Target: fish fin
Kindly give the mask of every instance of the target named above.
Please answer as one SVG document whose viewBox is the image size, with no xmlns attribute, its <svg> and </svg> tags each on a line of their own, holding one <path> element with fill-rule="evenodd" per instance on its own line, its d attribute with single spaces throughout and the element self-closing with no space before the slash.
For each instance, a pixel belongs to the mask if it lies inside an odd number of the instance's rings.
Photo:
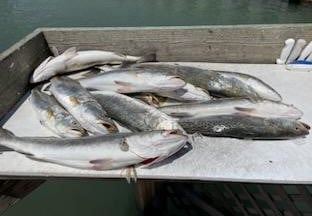
<svg viewBox="0 0 312 216">
<path fill-rule="evenodd" d="M 135 166 L 132 165 L 122 169 L 120 174 L 122 178 L 123 176 L 130 185 L 132 179 L 135 184 L 137 181 L 137 174 Z"/>
<path fill-rule="evenodd" d="M 95 159 L 97 160 L 92 160 L 88 162 L 91 164 L 92 164 L 92 169 L 99 170 L 104 170 L 111 169 L 112 167 L 112 159 Z"/>
<path fill-rule="evenodd" d="M 117 90 L 117 92 L 121 93 L 130 91 L 132 87 L 132 84 L 128 82 L 120 81 L 114 81 L 119 87 Z"/>
<path fill-rule="evenodd" d="M 77 55 L 77 48 L 76 47 L 73 47 L 69 48 L 62 53 L 62 55 L 66 56 L 66 59 L 70 59 Z"/>
<path fill-rule="evenodd" d="M 154 51 L 147 52 L 144 54 L 142 56 L 136 63 L 151 62 L 157 62 L 157 59 L 156 50 L 152 50 Z"/>
<path fill-rule="evenodd" d="M 253 108 L 239 107 L 235 107 L 233 108 L 241 113 L 251 113 L 255 111 L 257 109 Z"/>
<path fill-rule="evenodd" d="M 257 103 L 263 100 L 264 99 L 262 99 L 258 97 L 249 96 L 245 98 L 249 99 L 252 103 Z"/>
<path fill-rule="evenodd" d="M 52 52 L 54 56 L 59 56 L 60 55 L 58 49 L 57 50 L 56 46 L 52 46 L 51 48 L 51 52 Z"/>
<path fill-rule="evenodd" d="M 56 164 L 69 167 L 84 169 L 91 169 L 98 170 L 107 169 L 103 166 L 104 165 L 100 166 L 95 163 L 97 162 L 91 163 L 91 161 L 83 160 L 72 160 L 57 158 L 52 157 L 42 156 L 35 155 L 22 153 L 23 154 L 28 158 L 36 161 L 43 162 L 47 162 Z M 109 169 L 109 167 L 106 168 Z M 96 161 L 98 160 L 93 160 Z"/>
<path fill-rule="evenodd" d="M 168 114 L 173 117 L 182 117 L 180 118 L 185 117 L 191 117 L 193 116 L 189 113 L 185 112 L 172 112 Z"/>
</svg>

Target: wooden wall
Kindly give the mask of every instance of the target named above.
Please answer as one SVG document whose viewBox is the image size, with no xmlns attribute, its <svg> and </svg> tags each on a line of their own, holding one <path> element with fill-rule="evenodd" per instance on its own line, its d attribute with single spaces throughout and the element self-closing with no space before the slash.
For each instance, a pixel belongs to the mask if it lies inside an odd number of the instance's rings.
<svg viewBox="0 0 312 216">
<path fill-rule="evenodd" d="M 90 49 L 100 49 L 120 52 L 125 54 L 140 55 L 145 52 L 156 50 L 157 56 L 159 61 L 192 61 L 246 63 L 275 63 L 275 59 L 279 56 L 284 40 L 288 38 L 302 38 L 308 40 L 312 40 L 312 24 L 287 24 L 285 25 L 250 25 L 228 26 L 206 26 L 184 27 L 149 27 L 127 28 L 50 28 L 42 29 L 46 39 L 50 47 L 54 46 L 61 52 L 70 47 L 75 46 L 81 50 Z"/>
</svg>

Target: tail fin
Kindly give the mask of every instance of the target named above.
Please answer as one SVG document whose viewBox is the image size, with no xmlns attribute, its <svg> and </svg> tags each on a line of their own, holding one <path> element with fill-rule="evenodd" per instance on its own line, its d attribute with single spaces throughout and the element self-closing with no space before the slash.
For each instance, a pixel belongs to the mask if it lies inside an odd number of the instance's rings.
<svg viewBox="0 0 312 216">
<path fill-rule="evenodd" d="M 144 54 L 142 56 L 136 63 L 151 62 L 156 62 L 157 60 L 156 51 L 150 51 L 148 52 L 147 52 Z"/>
<path fill-rule="evenodd" d="M 142 57 L 135 62 L 131 61 L 123 61 L 120 66 L 120 68 L 126 68 L 136 64 L 147 62 L 157 62 L 157 60 L 156 51 L 149 51 L 142 55 Z"/>
</svg>

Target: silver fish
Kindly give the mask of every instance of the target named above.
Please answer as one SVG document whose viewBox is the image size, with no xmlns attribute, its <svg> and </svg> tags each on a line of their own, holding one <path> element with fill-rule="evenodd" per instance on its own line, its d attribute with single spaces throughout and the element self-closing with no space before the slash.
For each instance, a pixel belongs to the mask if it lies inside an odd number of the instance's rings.
<svg viewBox="0 0 312 216">
<path fill-rule="evenodd" d="M 134 65 L 131 67 L 137 68 L 148 69 L 152 69 L 156 70 L 160 72 L 166 72 L 180 77 L 187 82 L 193 84 L 193 85 L 207 90 L 211 95 L 215 96 L 236 97 L 249 98 L 254 100 L 261 99 L 266 99 L 276 101 L 281 101 L 282 99 L 278 92 L 261 80 L 253 76 L 241 73 L 211 70 L 206 70 L 198 68 L 185 66 L 162 64 L 156 64 L 147 63 Z"/>
<path fill-rule="evenodd" d="M 127 96 L 129 96 L 142 101 L 149 105 L 153 106 L 154 107 L 159 107 L 175 105 L 179 105 L 185 103 L 183 102 L 168 98 L 157 95 L 156 95 L 153 93 L 139 93 L 137 94 L 131 94 Z"/>
<path fill-rule="evenodd" d="M 94 91 L 92 93 L 98 101 L 111 117 L 130 129 L 136 131 L 166 130 L 179 130 L 184 131 L 181 127 L 173 118 L 153 107 L 146 104 L 141 101 L 132 98 L 118 93 L 105 91 Z"/>
<path fill-rule="evenodd" d="M 218 99 L 205 102 L 197 103 L 190 103 L 178 105 L 168 106 L 162 107 L 158 109 L 166 113 L 171 116 L 181 118 L 199 118 L 218 115 L 232 115 L 236 114 L 241 115 L 245 115 L 261 117 L 270 118 L 286 118 L 299 119 L 304 113 L 292 105 L 290 105 L 283 103 L 267 100 L 252 101 L 248 99 L 226 98 L 224 99 Z"/>
<path fill-rule="evenodd" d="M 5 129 L 0 128 L 0 144 L 14 150 L 19 153 L 23 154 L 27 157 L 34 160 L 53 163 L 74 168 L 96 170 L 106 170 L 126 167 L 132 165 L 139 165 L 143 164 L 147 166 L 160 161 L 168 157 L 176 152 L 184 146 L 187 139 L 187 137 L 175 130 L 167 131 L 158 131 L 135 133 L 123 133 L 95 136 L 76 138 L 47 138 L 25 137 L 17 137 Z"/>
<path fill-rule="evenodd" d="M 110 71 L 91 77 L 79 80 L 80 84 L 84 87 L 91 90 L 114 91 L 120 93 L 150 92 L 169 91 L 175 90 L 185 86 L 186 83 L 176 75 L 169 75 L 166 73 L 160 73 L 154 70 L 147 69 L 139 69 L 123 68 L 111 71 Z"/>
<path fill-rule="evenodd" d="M 71 72 L 88 68 L 97 65 L 103 65 L 109 63 L 118 63 L 126 61 L 129 62 L 136 62 L 142 60 L 142 57 L 133 56 L 125 55 L 113 52 L 103 51 L 99 50 L 77 51 L 75 47 L 71 47 L 65 51 L 61 55 L 54 57 L 50 56 L 39 65 L 35 70 L 31 78 L 30 82 L 33 83 L 40 82 L 48 79 L 56 75 Z"/>
<path fill-rule="evenodd" d="M 263 118 L 250 116 L 228 115 L 220 115 L 218 116 L 212 116 L 201 118 L 191 119 L 193 118 L 181 119 L 179 120 L 179 124 L 189 133 L 200 133 L 207 136 L 228 137 L 240 138 L 255 139 L 289 139 L 297 137 L 301 137 L 309 134 L 310 126 L 302 122 L 293 119 L 281 118 Z"/>
<path fill-rule="evenodd" d="M 74 116 L 85 129 L 94 134 L 102 134 L 118 132 L 116 126 L 112 120 L 108 118 L 106 113 L 102 107 L 90 93 L 86 90 L 77 82 L 69 78 L 65 77 L 56 77 L 51 80 L 51 84 L 50 91 L 61 104 Z"/>
<path fill-rule="evenodd" d="M 101 70 L 93 67 L 85 70 L 84 70 L 74 73 L 73 73 L 66 75 L 68 77 L 72 79 L 76 80 L 88 77 L 93 76 L 102 72 Z"/>
<path fill-rule="evenodd" d="M 86 132 L 76 119 L 59 104 L 54 98 L 54 97 L 41 92 L 36 89 L 32 89 L 30 97 L 30 101 L 39 119 L 41 124 L 50 130 L 57 135 L 61 137 L 80 137 L 86 135 Z"/>
<path fill-rule="evenodd" d="M 171 91 L 157 92 L 156 94 L 161 96 L 171 98 L 179 101 L 188 102 L 192 102 L 207 101 L 211 100 L 211 96 L 209 95 L 208 91 L 198 87 L 196 87 L 193 85 L 189 83 L 188 82 L 185 86 L 176 90 Z"/>
</svg>

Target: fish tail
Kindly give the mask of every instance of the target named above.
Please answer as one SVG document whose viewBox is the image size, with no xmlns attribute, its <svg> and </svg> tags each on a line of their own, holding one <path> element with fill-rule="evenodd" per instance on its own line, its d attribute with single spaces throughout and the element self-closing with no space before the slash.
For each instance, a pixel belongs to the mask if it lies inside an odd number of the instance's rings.
<svg viewBox="0 0 312 216">
<path fill-rule="evenodd" d="M 151 51 L 144 53 L 142 56 L 136 63 L 151 62 L 156 62 L 157 60 L 156 51 Z"/>
<path fill-rule="evenodd" d="M 149 52 L 145 52 L 140 58 L 135 61 L 131 60 L 130 59 L 122 62 L 120 66 L 120 68 L 127 68 L 132 66 L 133 65 L 146 62 L 157 62 L 157 60 L 156 51 L 147 51 Z"/>
</svg>

